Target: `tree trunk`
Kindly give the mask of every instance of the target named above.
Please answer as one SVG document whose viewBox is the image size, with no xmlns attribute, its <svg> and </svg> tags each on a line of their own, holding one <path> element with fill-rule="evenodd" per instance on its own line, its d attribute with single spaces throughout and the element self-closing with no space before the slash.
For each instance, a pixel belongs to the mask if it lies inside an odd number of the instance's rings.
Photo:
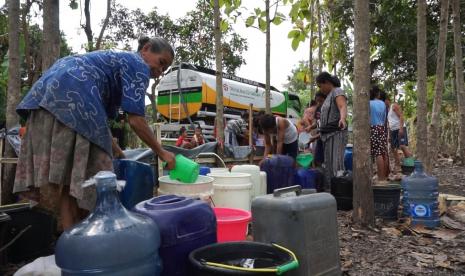
<svg viewBox="0 0 465 276">
<path fill-rule="evenodd" d="M 449 0 L 442 0 L 441 3 L 440 28 L 437 57 L 435 89 L 435 95 L 433 104 L 432 117 L 428 132 L 428 157 L 425 163 L 425 168 L 427 172 L 431 173 L 433 165 L 437 159 L 439 133 L 441 125 L 440 113 L 441 113 L 442 98 L 444 87 L 444 75 L 445 65 L 446 45 L 447 33 L 449 4 Z"/>
<path fill-rule="evenodd" d="M 426 6 L 427 8 L 426 0 L 418 0 L 417 15 L 417 90 L 418 90 L 417 94 L 416 137 L 416 157 L 423 162 L 426 162 L 427 158 L 427 87 L 427 58 L 426 29 Z"/>
<path fill-rule="evenodd" d="M 313 62 L 313 47 L 314 39 L 313 34 L 314 18 L 313 13 L 314 9 L 314 0 L 310 0 L 310 7 L 309 9 L 311 18 L 310 23 L 310 28 L 309 49 L 309 80 L 306 80 L 309 82 L 310 94 L 310 101 L 312 100 L 315 94 L 314 89 L 314 75 L 313 71 L 314 67 Z"/>
<path fill-rule="evenodd" d="M 460 0 L 451 0 L 452 2 L 454 40 L 455 62 L 456 80 L 457 102 L 459 119 L 458 120 L 459 127 L 458 144 L 458 148 L 457 155 L 459 158 L 461 163 L 464 164 L 465 162 L 465 94 L 463 68 L 462 38 L 461 33 L 460 10 Z"/>
<path fill-rule="evenodd" d="M 156 103 L 156 87 L 159 83 L 160 82 L 160 78 L 157 78 L 151 87 L 151 92 L 148 96 L 151 102 L 152 110 L 152 117 L 153 123 L 156 123 L 158 120 L 157 108 Z"/>
<path fill-rule="evenodd" d="M 323 55 L 322 36 L 322 26 L 321 13 L 321 9 L 319 0 L 316 0 L 317 17 L 318 25 L 318 73 L 320 73 L 322 72 L 323 64 Z"/>
<path fill-rule="evenodd" d="M 60 54 L 60 40 L 59 17 L 59 0 L 44 0 L 43 21 L 43 33 L 42 56 L 42 71 L 44 72 L 59 58 Z"/>
<path fill-rule="evenodd" d="M 86 49 L 90 52 L 94 50 L 93 45 L 93 35 L 91 26 L 90 7 L 90 0 L 85 0 L 84 13 L 85 14 L 86 22 L 84 26 L 82 26 L 85 32 L 87 39 L 88 49 Z"/>
<path fill-rule="evenodd" d="M 353 196 L 353 216 L 354 222 L 362 226 L 374 226 L 374 205 L 372 188 L 371 184 L 372 180 L 372 166 L 370 156 L 370 130 L 369 95 L 371 74 L 370 69 L 370 63 L 369 14 L 369 0 L 355 0 L 354 44 L 354 86 L 353 123 L 354 157 L 353 180 L 354 185 Z"/>
<path fill-rule="evenodd" d="M 27 87 L 31 87 L 33 83 L 32 81 L 34 76 L 33 69 L 32 59 L 31 54 L 30 47 L 29 28 L 29 24 L 28 15 L 32 4 L 31 0 L 27 0 L 23 8 L 22 13 L 22 29 L 24 40 L 24 53 L 26 64 L 26 68 L 27 76 L 26 85 Z"/>
<path fill-rule="evenodd" d="M 223 101 L 223 93 L 222 70 L 222 45 L 221 41 L 222 35 L 220 27 L 221 20 L 220 15 L 220 11 L 219 0 L 214 0 L 214 30 L 215 44 L 216 66 L 216 119 L 215 117 L 216 125 L 216 131 L 217 139 L 221 145 L 224 143 L 224 127 L 223 114 L 224 110 Z M 221 147 L 220 147 L 220 155 L 224 154 Z"/>
<path fill-rule="evenodd" d="M 270 0 L 265 0 L 266 8 L 266 62 L 266 73 L 265 94 L 265 111 L 268 115 L 272 113 L 271 109 L 270 88 L 270 34 L 270 28 L 271 24 L 270 17 Z"/>
<path fill-rule="evenodd" d="M 60 42 L 59 15 L 59 0 L 44 0 L 43 19 L 43 32 L 42 55 L 42 72 L 44 72 L 60 57 Z M 53 198 L 55 195 L 51 186 L 49 185 L 45 185 L 40 188 L 40 205 L 44 208 L 52 212 L 58 216 L 59 212 L 59 202 Z"/>
<path fill-rule="evenodd" d="M 111 0 L 107 0 L 107 11 L 105 19 L 103 24 L 98 38 L 96 44 L 96 48 L 94 49 L 98 50 L 101 48 L 101 44 L 103 37 L 104 32 L 109 22 L 109 21 L 111 14 Z"/>
<path fill-rule="evenodd" d="M 8 69 L 8 84 L 7 95 L 6 118 L 6 128 L 8 130 L 18 124 L 19 118 L 16 112 L 16 106 L 18 105 L 20 98 L 21 85 L 20 70 L 20 59 L 19 36 L 20 13 L 19 9 L 20 5 L 20 0 L 8 0 L 8 30 L 9 34 L 8 39 L 9 46 L 8 51 L 9 64 Z M 14 199 L 12 195 L 16 165 L 8 164 L 4 166 L 4 173 L 2 181 L 1 204 L 5 204 L 12 203 Z M 5 139 L 5 148 L 4 157 L 15 157 L 15 153 L 13 149 Z"/>
</svg>

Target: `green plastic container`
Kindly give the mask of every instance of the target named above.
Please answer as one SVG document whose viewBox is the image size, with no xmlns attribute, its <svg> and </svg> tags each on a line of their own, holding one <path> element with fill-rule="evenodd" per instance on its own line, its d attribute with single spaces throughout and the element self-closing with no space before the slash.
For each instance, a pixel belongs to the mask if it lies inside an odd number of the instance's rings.
<svg viewBox="0 0 465 276">
<path fill-rule="evenodd" d="M 170 179 L 175 180 L 186 183 L 194 183 L 197 179 L 199 175 L 199 164 L 188 158 L 187 158 L 180 154 L 175 155 L 175 168 L 169 172 Z"/>
<path fill-rule="evenodd" d="M 307 168 L 312 164 L 314 158 L 312 154 L 311 153 L 308 153 L 304 154 L 299 154 L 296 159 L 296 161 L 300 167 Z"/>
<path fill-rule="evenodd" d="M 406 158 L 404 158 L 402 164 L 403 166 L 410 167 L 414 167 L 414 158 L 410 157 Z"/>
</svg>

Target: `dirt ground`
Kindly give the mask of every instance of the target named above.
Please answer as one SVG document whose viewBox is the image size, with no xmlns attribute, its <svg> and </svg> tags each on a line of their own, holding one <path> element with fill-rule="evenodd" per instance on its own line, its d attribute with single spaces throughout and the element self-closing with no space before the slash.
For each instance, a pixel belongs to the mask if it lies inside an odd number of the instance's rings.
<svg viewBox="0 0 465 276">
<path fill-rule="evenodd" d="M 435 231 L 430 231 L 409 227 L 406 221 L 384 221 L 377 218 L 375 230 L 357 229 L 351 221 L 351 212 L 338 211 L 339 233 L 341 264 L 344 275 L 465 275 L 465 230 L 453 230 L 442 226 Z M 434 170 L 433 174 L 439 178 L 440 185 L 439 190 L 443 193 L 465 196 L 465 167 L 454 165 L 451 160 L 445 159 Z M 11 264 L 0 268 L 0 275 L 11 275 L 25 263 L 15 265 Z"/>
<path fill-rule="evenodd" d="M 465 230 L 455 230 L 442 226 L 434 231 L 429 231 L 423 228 L 411 228 L 406 221 L 385 221 L 377 219 L 375 229 L 369 230 L 357 229 L 351 222 L 351 212 L 338 211 L 341 263 L 344 275 L 465 275 Z M 456 166 L 449 160 L 442 160 L 432 173 L 439 179 L 439 191 L 443 193 L 465 196 L 465 167 Z"/>
</svg>

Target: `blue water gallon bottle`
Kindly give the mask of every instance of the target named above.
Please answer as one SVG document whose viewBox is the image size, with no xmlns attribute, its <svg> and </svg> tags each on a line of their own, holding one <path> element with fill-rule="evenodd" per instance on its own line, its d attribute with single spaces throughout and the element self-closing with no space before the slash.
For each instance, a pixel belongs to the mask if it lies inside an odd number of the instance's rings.
<svg viewBox="0 0 465 276">
<path fill-rule="evenodd" d="M 412 225 L 422 225 L 426 227 L 433 228 L 440 225 L 438 205 L 438 182 L 437 178 L 429 176 L 424 172 L 422 164 L 420 161 L 416 160 L 414 164 L 415 168 L 413 173 L 409 176 L 403 178 L 401 182 L 403 193 L 403 198 L 402 202 L 403 208 L 403 215 L 412 217 Z"/>
<path fill-rule="evenodd" d="M 158 254 L 160 243 L 160 235 L 157 225 L 149 218 L 126 210 L 120 201 L 116 188 L 116 176 L 111 172 L 100 172 L 95 176 L 97 195 L 97 200 L 95 209 L 87 218 L 62 234 L 58 240 L 55 251 L 55 258 L 57 266 L 62 270 L 62 275 L 160 275 L 161 269 L 161 261 Z"/>
</svg>

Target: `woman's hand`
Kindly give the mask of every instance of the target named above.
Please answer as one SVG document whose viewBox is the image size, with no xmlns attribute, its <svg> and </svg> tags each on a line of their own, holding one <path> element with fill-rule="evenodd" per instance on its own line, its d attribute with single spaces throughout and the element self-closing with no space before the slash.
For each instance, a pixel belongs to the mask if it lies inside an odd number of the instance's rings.
<svg viewBox="0 0 465 276">
<path fill-rule="evenodd" d="M 124 159 L 125 157 L 125 156 L 123 152 L 119 146 L 116 138 L 112 138 L 112 145 L 113 157 L 116 159 Z"/>
<path fill-rule="evenodd" d="M 340 127 L 341 131 L 342 130 L 346 129 L 347 125 L 346 120 L 342 118 L 339 120 L 338 126 Z"/>
<path fill-rule="evenodd" d="M 163 151 L 159 156 L 161 159 L 167 163 L 166 168 L 170 170 L 174 169 L 175 167 L 175 156 L 173 153 L 166 150 L 163 150 Z"/>
</svg>

